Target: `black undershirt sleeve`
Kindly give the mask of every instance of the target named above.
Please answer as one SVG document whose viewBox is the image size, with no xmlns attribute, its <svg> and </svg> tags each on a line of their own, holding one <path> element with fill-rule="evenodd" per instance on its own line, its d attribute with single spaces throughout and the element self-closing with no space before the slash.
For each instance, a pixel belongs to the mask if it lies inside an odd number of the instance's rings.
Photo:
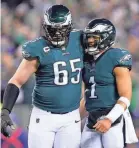
<svg viewBox="0 0 139 148">
<path fill-rule="evenodd" d="M 9 112 L 10 113 L 16 101 L 19 94 L 19 89 L 15 84 L 9 83 L 6 88 L 4 94 L 3 100 L 3 104 L 2 109 L 7 109 Z"/>
</svg>

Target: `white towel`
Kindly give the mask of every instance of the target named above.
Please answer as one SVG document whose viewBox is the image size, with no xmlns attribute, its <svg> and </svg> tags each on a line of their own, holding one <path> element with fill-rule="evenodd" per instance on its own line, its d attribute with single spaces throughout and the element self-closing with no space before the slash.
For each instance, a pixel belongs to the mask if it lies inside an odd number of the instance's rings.
<svg viewBox="0 0 139 148">
<path fill-rule="evenodd" d="M 125 131 L 126 133 L 125 138 L 125 142 L 128 144 L 134 143 L 138 142 L 138 139 L 136 135 L 134 127 L 130 113 L 128 109 L 126 109 L 126 110 L 123 115 L 123 116 L 125 120 Z"/>
</svg>

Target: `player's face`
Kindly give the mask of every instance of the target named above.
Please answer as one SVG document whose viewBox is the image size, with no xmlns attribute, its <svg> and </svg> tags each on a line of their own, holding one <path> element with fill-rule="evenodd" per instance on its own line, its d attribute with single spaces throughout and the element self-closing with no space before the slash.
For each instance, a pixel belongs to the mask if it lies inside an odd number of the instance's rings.
<svg viewBox="0 0 139 148">
<path fill-rule="evenodd" d="M 68 37 L 70 30 L 69 31 L 69 26 L 68 25 L 64 25 L 60 26 L 61 25 L 57 26 L 59 25 L 51 26 L 53 25 L 47 25 L 47 30 L 49 34 L 50 40 L 54 45 L 61 45 L 65 44 L 66 41 Z"/>
<path fill-rule="evenodd" d="M 48 31 L 53 41 L 61 41 L 63 37 L 65 32 L 64 28 L 59 28 L 61 27 L 57 28 L 59 27 L 50 27 L 52 26 L 48 27 Z"/>
<path fill-rule="evenodd" d="M 100 39 L 100 37 L 98 36 L 90 36 L 92 37 L 88 37 L 88 43 L 89 47 L 93 47 L 96 46 L 96 45 Z"/>
<path fill-rule="evenodd" d="M 91 38 L 88 38 L 88 43 L 89 47 L 92 47 L 94 45 L 95 39 L 93 37 L 89 37 Z"/>
</svg>

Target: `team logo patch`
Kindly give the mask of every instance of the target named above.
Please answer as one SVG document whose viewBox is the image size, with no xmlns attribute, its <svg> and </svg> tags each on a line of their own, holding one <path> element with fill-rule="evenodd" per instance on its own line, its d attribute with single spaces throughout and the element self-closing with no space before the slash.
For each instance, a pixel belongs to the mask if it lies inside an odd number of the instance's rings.
<svg viewBox="0 0 139 148">
<path fill-rule="evenodd" d="M 132 57 L 130 54 L 127 54 L 120 59 L 120 63 L 122 63 L 126 61 L 128 61 L 133 58 Z"/>
<path fill-rule="evenodd" d="M 44 47 L 43 49 L 45 53 L 47 53 L 51 50 L 50 49 L 47 45 L 47 47 Z"/>
<path fill-rule="evenodd" d="M 36 118 L 36 123 L 39 123 L 40 121 L 40 119 L 38 118 Z"/>
<path fill-rule="evenodd" d="M 28 58 L 31 57 L 30 53 L 26 51 L 22 50 L 22 54 L 24 58 Z"/>
</svg>

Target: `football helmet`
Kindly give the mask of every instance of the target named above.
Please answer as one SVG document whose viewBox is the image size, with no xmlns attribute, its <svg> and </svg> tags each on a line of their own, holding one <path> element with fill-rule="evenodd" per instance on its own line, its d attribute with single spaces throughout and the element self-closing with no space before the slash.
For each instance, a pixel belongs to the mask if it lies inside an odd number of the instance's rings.
<svg viewBox="0 0 139 148">
<path fill-rule="evenodd" d="M 45 36 L 49 42 L 51 42 L 52 45 L 59 47 L 63 46 L 67 43 L 70 32 L 72 29 L 72 19 L 71 14 L 68 8 L 62 5 L 54 5 L 48 9 L 44 14 L 44 17 L 43 28 L 45 32 Z"/>
<path fill-rule="evenodd" d="M 114 44 L 116 35 L 116 31 L 115 26 L 108 20 L 103 18 L 101 19 L 95 19 L 90 21 L 86 27 L 83 33 L 83 45 L 85 49 L 85 52 L 91 55 L 97 55 L 101 51 L 107 49 L 108 49 Z M 89 43 L 89 41 L 92 36 L 93 40 L 93 44 Z"/>
</svg>

